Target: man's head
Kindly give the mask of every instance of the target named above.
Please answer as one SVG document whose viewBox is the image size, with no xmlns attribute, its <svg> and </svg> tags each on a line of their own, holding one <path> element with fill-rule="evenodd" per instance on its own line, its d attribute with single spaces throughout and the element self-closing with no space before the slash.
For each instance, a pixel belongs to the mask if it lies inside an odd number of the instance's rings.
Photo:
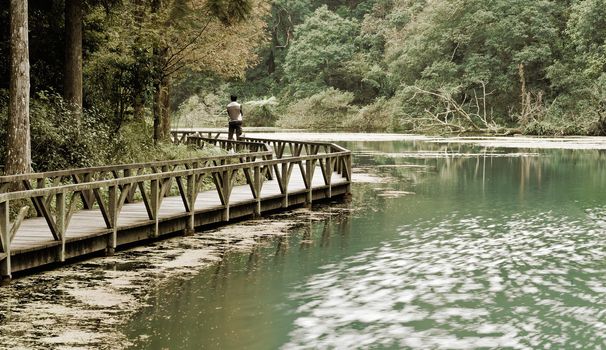
<svg viewBox="0 0 606 350">
<path fill-rule="evenodd" d="M 237 96 L 235 95 L 231 95 L 231 101 L 236 101 L 237 100 Z"/>
</svg>

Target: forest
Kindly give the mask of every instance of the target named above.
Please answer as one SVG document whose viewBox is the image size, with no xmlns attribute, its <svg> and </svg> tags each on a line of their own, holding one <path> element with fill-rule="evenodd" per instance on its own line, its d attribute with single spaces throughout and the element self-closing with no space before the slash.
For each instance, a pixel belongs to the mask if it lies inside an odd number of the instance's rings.
<svg viewBox="0 0 606 350">
<path fill-rule="evenodd" d="M 326 130 L 460 134 L 606 135 L 606 0 L 491 0 L 72 0 L 29 0 L 27 12 L 29 38 L 31 153 L 35 171 L 136 160 L 164 148 L 166 157 L 176 156 L 164 144 L 171 127 L 224 127 L 227 122 L 224 107 L 233 93 L 244 102 L 245 125 Z M 8 126 L 11 40 L 9 0 L 0 2 L 0 123 Z M 8 127 L 0 129 L 0 159 L 6 159 Z"/>
</svg>

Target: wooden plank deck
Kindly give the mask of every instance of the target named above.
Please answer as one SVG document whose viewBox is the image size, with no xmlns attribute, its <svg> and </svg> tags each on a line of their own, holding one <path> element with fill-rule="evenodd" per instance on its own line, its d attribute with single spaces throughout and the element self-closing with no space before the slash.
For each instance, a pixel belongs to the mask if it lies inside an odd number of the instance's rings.
<svg viewBox="0 0 606 350">
<path fill-rule="evenodd" d="M 61 245 L 60 241 L 54 240 L 45 218 L 39 217 L 24 220 L 11 243 L 11 254 L 13 261 L 13 272 L 43 265 L 47 263 L 56 261 L 55 253 L 47 251 Z M 113 229 L 108 229 L 99 209 L 79 210 L 74 213 L 66 232 L 66 245 L 72 245 L 99 237 L 105 237 L 113 233 Z M 150 220 L 143 202 L 124 204 L 117 220 L 117 234 L 119 244 L 130 243 L 134 239 L 121 240 L 121 233 L 137 229 L 144 232 L 152 232 L 156 224 L 155 220 Z M 224 215 L 225 207 L 221 203 L 218 192 L 214 189 L 199 193 L 194 206 L 195 210 L 196 222 L 205 223 L 214 223 L 213 220 L 204 220 L 204 215 Z M 184 221 L 189 215 L 186 211 L 181 197 L 177 195 L 163 198 L 158 214 L 158 222 L 168 222 L 176 220 Z M 257 200 L 253 197 L 249 184 L 234 186 L 230 196 L 229 207 L 234 208 L 247 204 L 256 204 Z M 264 180 L 260 198 L 261 203 L 271 201 L 283 201 L 284 196 L 280 192 L 278 180 Z M 300 195 L 304 197 L 307 193 L 302 174 L 298 167 L 294 167 L 288 186 L 288 196 Z M 325 193 L 326 186 L 322 178 L 321 171 L 318 167 L 312 180 L 312 193 L 315 199 L 324 199 L 330 196 Z M 346 178 L 333 171 L 332 180 L 332 188 L 346 187 L 349 183 Z M 182 225 L 176 225 L 172 224 L 160 234 L 177 233 Z M 236 212 L 239 217 L 253 214 L 253 209 Z M 275 205 L 261 205 L 261 212 L 275 209 Z M 286 207 L 301 204 L 301 200 L 286 203 Z M 42 253 L 47 257 L 31 259 L 32 255 Z M 82 249 L 82 254 L 93 252 L 96 248 Z M 150 235 L 138 234 L 138 238 L 147 239 Z M 345 189 L 341 192 L 335 191 L 335 194 L 345 194 Z M 75 253 L 71 253 L 68 257 L 73 257 Z M 28 258 L 19 259 L 22 255 Z"/>
</svg>

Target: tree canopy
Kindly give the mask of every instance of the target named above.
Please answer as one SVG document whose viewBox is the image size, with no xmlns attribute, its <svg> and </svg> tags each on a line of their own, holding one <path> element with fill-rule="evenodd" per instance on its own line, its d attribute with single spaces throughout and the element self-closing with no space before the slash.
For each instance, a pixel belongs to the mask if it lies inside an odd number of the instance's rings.
<svg viewBox="0 0 606 350">
<path fill-rule="evenodd" d="M 349 121 L 358 119 L 362 110 L 390 110 L 389 116 L 377 114 L 376 118 L 389 118 L 370 127 L 382 130 L 397 129 L 419 131 L 429 130 L 448 131 L 504 132 L 508 128 L 515 132 L 547 134 L 604 134 L 606 125 L 603 114 L 605 78 L 605 2 L 600 0 L 556 1 L 504 0 L 488 1 L 474 0 L 436 1 L 414 0 L 371 0 L 350 2 L 309 2 L 305 16 L 297 18 L 289 45 L 284 48 L 284 58 L 269 77 L 261 76 L 254 70 L 249 70 L 249 80 L 242 88 L 253 90 L 257 87 L 270 88 L 263 92 L 277 95 L 286 107 L 310 96 L 335 96 L 324 92 L 331 88 L 354 95 Z M 333 127 L 349 127 L 350 122 Z"/>
<path fill-rule="evenodd" d="M 32 127 L 34 140 L 48 139 L 57 123 L 67 122 L 74 130 L 78 130 L 80 112 L 74 113 L 63 107 L 72 103 L 71 98 L 58 101 L 58 95 L 73 87 L 72 81 L 83 81 L 83 121 L 80 127 L 84 140 L 88 131 L 83 128 L 97 129 L 102 136 L 106 127 L 115 140 L 108 140 L 107 147 L 124 148 L 121 142 L 128 139 L 127 134 L 144 130 L 150 140 L 166 138 L 170 127 L 170 90 L 190 72 L 220 76 L 224 79 L 244 76 L 246 69 L 258 62 L 257 48 L 266 41 L 266 17 L 270 6 L 263 0 L 216 1 L 212 0 L 63 0 L 41 1 L 30 0 L 31 5 L 27 14 L 30 24 L 30 52 L 32 99 Z M 0 123 L 8 123 L 8 66 L 11 38 L 8 27 L 9 11 L 8 2 L 1 2 L 0 7 L 0 61 L 0 82 Z M 72 146 L 69 152 L 54 148 L 53 153 L 72 159 L 70 166 L 82 166 L 104 161 L 91 155 L 74 156 Z M 81 45 L 64 46 L 67 35 L 74 34 L 66 26 L 78 26 L 73 20 L 82 22 Z M 71 57 L 82 57 L 83 70 L 66 70 L 74 65 L 65 59 Z M 34 154 L 34 169 L 45 171 L 47 162 Z M 5 128 L 0 133 L 0 155 L 6 154 Z M 63 84 L 66 73 L 77 75 Z M 82 146 L 81 153 L 87 153 L 91 149 Z M 51 122 L 45 127 L 40 129 L 36 126 Z M 81 12 L 82 17 L 73 16 Z"/>
<path fill-rule="evenodd" d="M 85 127 L 92 120 L 117 138 L 134 130 L 158 141 L 167 137 L 172 115 L 197 125 L 220 125 L 222 107 L 232 92 L 251 102 L 247 120 L 252 124 L 366 130 L 432 132 L 467 132 L 606 135 L 606 0 L 537 1 L 533 0 L 346 0 L 68 0 L 82 5 L 82 44 L 80 48 L 82 59 L 82 122 Z M 29 0 L 29 29 L 32 139 L 45 139 L 42 117 L 67 112 L 53 123 L 75 118 L 59 98 L 64 92 L 66 22 L 66 0 Z M 8 104 L 10 39 L 8 2 L 0 2 L 0 118 L 3 123 L 8 119 Z M 0 143 L 0 153 L 5 154 L 6 144 Z M 35 165 L 44 161 L 33 155 Z M 72 159 L 96 159 L 88 156 L 76 157 Z"/>
</svg>

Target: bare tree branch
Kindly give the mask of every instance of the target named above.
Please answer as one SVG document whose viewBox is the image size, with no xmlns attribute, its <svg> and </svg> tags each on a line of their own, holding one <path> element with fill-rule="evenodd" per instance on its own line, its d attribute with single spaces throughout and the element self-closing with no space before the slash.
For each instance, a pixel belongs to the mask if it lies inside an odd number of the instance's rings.
<svg viewBox="0 0 606 350">
<path fill-rule="evenodd" d="M 456 101 L 451 94 L 426 90 L 416 86 L 414 87 L 415 91 L 412 99 L 414 99 L 419 93 L 437 98 L 444 106 L 444 110 L 437 112 L 425 111 L 431 118 L 422 118 L 422 120 L 428 120 L 441 126 L 460 132 L 466 132 L 470 131 L 494 133 L 503 129 L 496 124 L 492 117 L 492 109 L 488 115 L 486 97 L 491 94 L 486 92 L 486 85 L 483 81 L 478 81 L 482 88 L 482 95 L 478 96 L 477 90 L 473 89 L 473 97 L 465 94 L 461 102 Z"/>
<path fill-rule="evenodd" d="M 187 42 L 180 48 L 176 49 L 176 51 L 172 52 L 170 56 L 166 60 L 162 68 L 163 71 L 176 71 L 171 69 L 173 67 L 181 62 L 186 56 L 181 54 L 195 44 L 198 40 L 204 33 L 212 21 L 209 15 L 208 19 L 199 32 L 194 35 L 192 39 Z M 171 61 L 176 58 L 176 62 L 171 62 Z"/>
</svg>

